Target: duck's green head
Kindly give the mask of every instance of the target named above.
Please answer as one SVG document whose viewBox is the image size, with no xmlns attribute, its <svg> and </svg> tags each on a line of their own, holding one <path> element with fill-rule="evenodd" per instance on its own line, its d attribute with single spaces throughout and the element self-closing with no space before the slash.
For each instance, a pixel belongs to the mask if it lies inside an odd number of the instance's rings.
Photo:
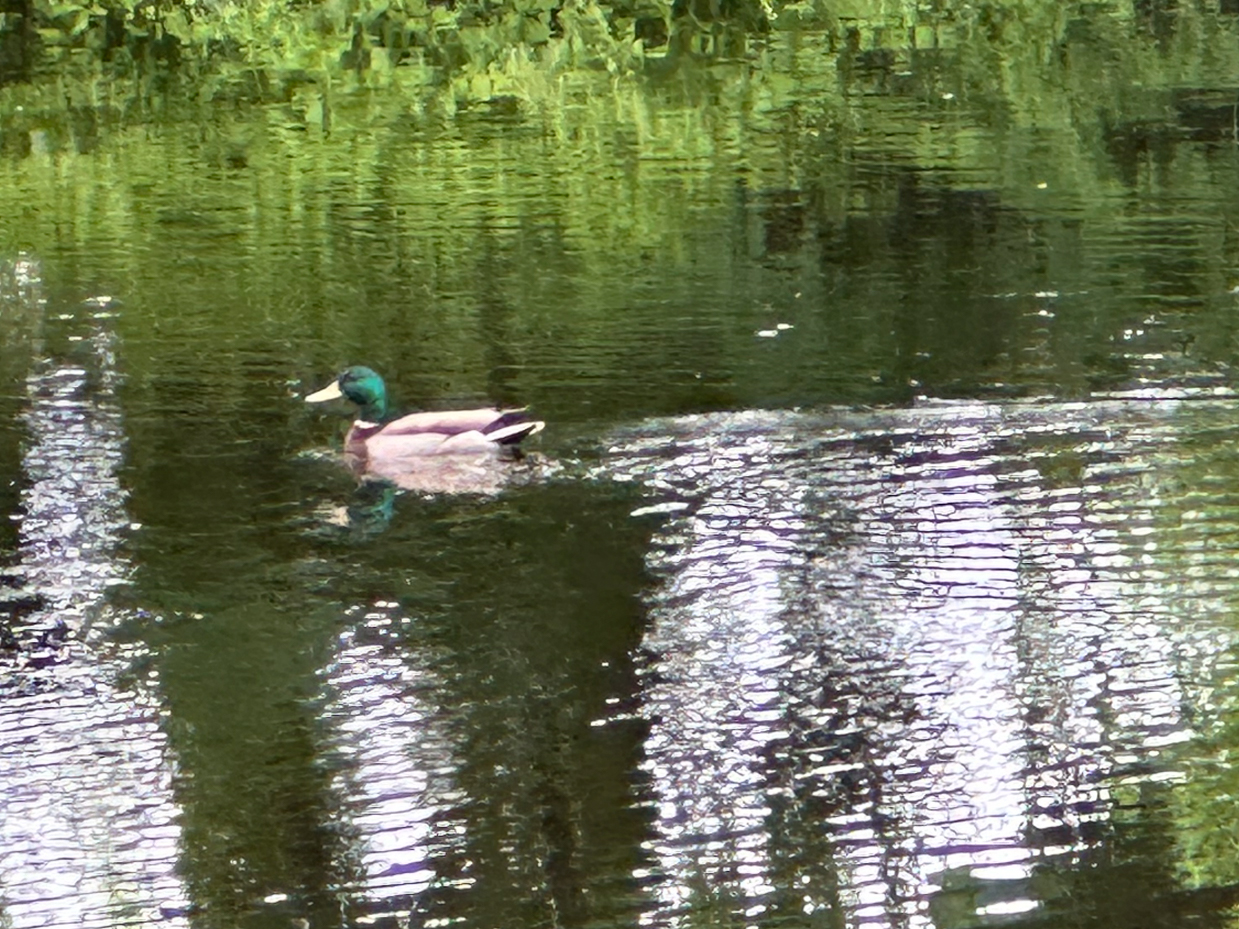
<svg viewBox="0 0 1239 929">
<path fill-rule="evenodd" d="M 363 366 L 353 366 L 341 373 L 336 380 L 321 390 L 309 395 L 305 398 L 306 402 L 323 402 L 344 396 L 361 407 L 359 417 L 370 422 L 381 422 L 387 414 L 387 402 L 385 385 L 381 376 L 371 369 Z"/>
</svg>

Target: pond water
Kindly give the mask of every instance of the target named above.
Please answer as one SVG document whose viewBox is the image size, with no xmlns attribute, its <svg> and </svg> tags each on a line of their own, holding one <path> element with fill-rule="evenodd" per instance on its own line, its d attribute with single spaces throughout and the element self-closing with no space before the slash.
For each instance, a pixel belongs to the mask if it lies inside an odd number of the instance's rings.
<svg viewBox="0 0 1239 929">
<path fill-rule="evenodd" d="M 439 119 L 382 94 L 335 98 L 329 125 L 310 88 L 279 104 L 125 109 L 114 100 L 72 101 L 65 120 L 13 109 L 0 136 L 0 497 L 4 623 L 0 652 L 0 919 L 5 926 L 652 926 L 1229 926 L 1239 900 L 1235 813 L 1239 634 L 1239 400 L 1231 373 L 1239 308 L 1239 150 L 1234 141 L 1234 18 L 1214 13 L 1192 26 L 1215 57 L 1198 55 L 1180 26 L 1096 15 L 1064 31 L 1064 52 L 1022 69 L 1007 62 L 1008 99 L 976 91 L 976 56 L 839 54 L 828 95 L 809 66 L 815 37 L 771 38 L 768 53 L 797 83 L 752 78 L 738 97 L 736 62 L 688 67 L 630 91 L 597 76 L 568 87 L 552 112 L 522 116 L 497 103 Z M 486 495 L 417 494 L 355 481 L 338 456 L 348 411 L 309 408 L 300 399 L 354 362 L 382 371 L 398 406 L 527 405 L 549 423 L 511 487 Z M 1114 28 L 1135 30 L 1149 80 L 1137 87 L 1101 41 Z"/>
</svg>

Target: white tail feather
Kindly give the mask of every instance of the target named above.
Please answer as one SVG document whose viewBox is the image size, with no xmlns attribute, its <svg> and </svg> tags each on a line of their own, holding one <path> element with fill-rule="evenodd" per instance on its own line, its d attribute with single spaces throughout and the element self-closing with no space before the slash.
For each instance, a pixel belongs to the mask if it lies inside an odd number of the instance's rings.
<svg viewBox="0 0 1239 929">
<path fill-rule="evenodd" d="M 501 444 L 515 438 L 523 438 L 541 431 L 546 424 L 541 421 L 518 423 L 487 433 L 486 438 L 494 443 Z"/>
</svg>

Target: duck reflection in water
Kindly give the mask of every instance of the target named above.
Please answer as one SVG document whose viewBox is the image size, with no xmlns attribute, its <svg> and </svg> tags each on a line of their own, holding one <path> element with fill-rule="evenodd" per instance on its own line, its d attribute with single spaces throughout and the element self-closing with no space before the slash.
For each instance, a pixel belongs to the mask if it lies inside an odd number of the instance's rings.
<svg viewBox="0 0 1239 929">
<path fill-rule="evenodd" d="M 531 419 L 523 409 L 478 409 L 417 413 L 389 419 L 386 386 L 380 375 L 364 365 L 347 368 L 330 385 L 304 398 L 312 404 L 344 397 L 361 408 L 344 441 L 345 462 L 358 477 L 382 479 L 403 489 L 432 494 L 495 494 L 522 473 L 520 442 L 544 428 L 544 422 Z"/>
</svg>

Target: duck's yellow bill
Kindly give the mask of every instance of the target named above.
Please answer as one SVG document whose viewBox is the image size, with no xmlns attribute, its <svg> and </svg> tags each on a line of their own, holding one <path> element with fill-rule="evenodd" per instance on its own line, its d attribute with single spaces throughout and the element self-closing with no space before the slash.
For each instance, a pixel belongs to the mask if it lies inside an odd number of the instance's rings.
<svg viewBox="0 0 1239 929">
<path fill-rule="evenodd" d="M 324 402 L 342 397 L 343 395 L 339 385 L 338 381 L 334 381 L 326 387 L 305 397 L 305 402 L 310 403 Z"/>
</svg>

